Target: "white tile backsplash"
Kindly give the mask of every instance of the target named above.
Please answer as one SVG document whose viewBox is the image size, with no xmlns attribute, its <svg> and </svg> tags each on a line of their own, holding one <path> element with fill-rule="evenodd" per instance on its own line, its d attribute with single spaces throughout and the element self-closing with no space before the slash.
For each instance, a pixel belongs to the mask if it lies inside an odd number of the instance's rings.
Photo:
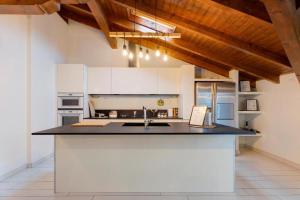
<svg viewBox="0 0 300 200">
<path fill-rule="evenodd" d="M 96 96 L 90 96 L 90 100 L 91 100 L 96 110 L 97 109 L 142 109 L 143 106 L 147 107 L 147 109 L 166 109 L 171 108 L 178 107 L 179 103 L 178 102 L 178 96 L 174 95 L 98 95 Z M 158 107 L 157 102 L 160 98 L 164 100 L 164 106 L 159 106 Z"/>
</svg>

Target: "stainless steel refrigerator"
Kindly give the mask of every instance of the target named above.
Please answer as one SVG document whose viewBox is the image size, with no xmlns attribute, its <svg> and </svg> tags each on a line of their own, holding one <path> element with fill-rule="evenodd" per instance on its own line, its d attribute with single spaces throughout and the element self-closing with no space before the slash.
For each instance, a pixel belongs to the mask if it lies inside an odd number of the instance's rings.
<svg viewBox="0 0 300 200">
<path fill-rule="evenodd" d="M 236 121 L 235 117 L 236 103 L 236 94 L 235 83 L 227 82 L 196 82 L 195 89 L 195 105 L 203 105 L 207 106 L 212 113 L 213 122 L 216 123 L 225 125 L 235 127 Z"/>
</svg>

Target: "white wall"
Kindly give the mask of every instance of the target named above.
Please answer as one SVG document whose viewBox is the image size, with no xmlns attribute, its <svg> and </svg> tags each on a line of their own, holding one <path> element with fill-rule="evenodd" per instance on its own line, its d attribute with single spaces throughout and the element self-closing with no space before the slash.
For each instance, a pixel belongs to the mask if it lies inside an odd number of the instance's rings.
<svg viewBox="0 0 300 200">
<path fill-rule="evenodd" d="M 56 69 L 55 64 L 60 63 L 66 63 L 68 40 L 68 25 L 56 14 L 52 15 L 36 16 L 31 16 L 31 85 L 32 83 L 31 92 L 31 128 L 32 132 L 41 130 L 51 128 L 56 126 L 56 99 L 55 76 Z M 32 163 L 52 153 L 53 151 L 53 136 L 32 136 L 31 146 L 32 148 Z"/>
<path fill-rule="evenodd" d="M 45 137 L 31 136 L 31 132 L 56 126 L 55 119 L 56 119 L 55 80 L 55 64 L 58 63 L 66 62 L 68 27 L 58 15 L 55 14 L 47 16 L 26 16 L 0 15 L 0 72 L 1 76 L 0 83 L 0 88 L 1 102 L 0 107 L 1 113 L 0 120 L 1 124 L 0 141 L 0 180 L 16 169 L 23 167 L 53 152 L 53 137 Z"/>
<path fill-rule="evenodd" d="M 123 40 L 118 40 L 118 49 L 111 49 L 107 41 L 102 32 L 98 30 L 76 22 L 69 20 L 69 40 L 68 59 L 68 63 L 83 63 L 89 66 L 114 67 L 128 67 L 128 58 L 122 56 L 122 50 Z M 149 50 L 149 54 L 151 57 L 149 61 L 145 61 L 144 59 L 140 60 L 140 67 L 179 67 L 188 63 L 175 59 L 170 56 L 168 62 L 163 62 L 162 57 L 156 58 L 153 51 Z"/>
<path fill-rule="evenodd" d="M 26 164 L 26 83 L 26 67 L 27 51 L 26 53 L 27 45 L 27 16 L 14 16 L 0 15 L 0 72 L 1 76 L 0 81 L 0 109 L 1 113 L 0 118 L 0 178 L 5 174 L 13 170 Z"/>
<path fill-rule="evenodd" d="M 68 53 L 68 63 L 83 63 L 89 66 L 103 66 L 120 67 L 127 66 L 128 63 L 125 57 L 120 56 L 122 52 L 121 48 L 117 49 L 111 49 L 102 32 L 98 30 L 76 22 L 69 20 L 69 43 L 68 48 L 69 46 Z"/>
<path fill-rule="evenodd" d="M 257 90 L 265 93 L 259 97 L 260 106 L 263 114 L 255 118 L 253 126 L 262 132 L 263 136 L 258 139 L 253 140 L 252 144 L 254 147 L 291 161 L 300 165 L 300 132 L 299 128 L 300 122 L 300 86 L 294 73 L 280 76 L 280 84 L 276 84 L 266 81 L 257 81 Z"/>
</svg>

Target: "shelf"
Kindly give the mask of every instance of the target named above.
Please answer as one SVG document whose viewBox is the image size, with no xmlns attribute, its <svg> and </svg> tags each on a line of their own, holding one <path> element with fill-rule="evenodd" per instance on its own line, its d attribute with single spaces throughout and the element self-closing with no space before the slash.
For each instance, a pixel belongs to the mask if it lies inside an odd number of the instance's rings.
<svg viewBox="0 0 300 200">
<path fill-rule="evenodd" d="M 238 92 L 238 94 L 242 96 L 243 95 L 260 95 L 264 93 L 261 92 Z"/>
<path fill-rule="evenodd" d="M 262 111 L 238 111 L 239 114 L 262 114 Z"/>
</svg>

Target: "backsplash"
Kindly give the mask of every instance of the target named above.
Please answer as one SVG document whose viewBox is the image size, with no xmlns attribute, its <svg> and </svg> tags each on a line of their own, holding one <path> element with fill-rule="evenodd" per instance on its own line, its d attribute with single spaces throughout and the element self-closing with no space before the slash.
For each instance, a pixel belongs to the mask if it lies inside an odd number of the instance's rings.
<svg viewBox="0 0 300 200">
<path fill-rule="evenodd" d="M 90 95 L 90 99 L 94 106 L 96 110 L 108 110 L 117 109 L 115 110 L 125 109 L 129 110 L 134 109 L 140 109 L 144 106 L 148 109 L 158 109 L 160 110 L 178 107 L 179 103 L 178 101 L 179 97 L 178 95 Z M 159 100 L 162 99 L 164 103 L 164 105 L 162 106 L 158 106 L 158 100 Z"/>
</svg>

